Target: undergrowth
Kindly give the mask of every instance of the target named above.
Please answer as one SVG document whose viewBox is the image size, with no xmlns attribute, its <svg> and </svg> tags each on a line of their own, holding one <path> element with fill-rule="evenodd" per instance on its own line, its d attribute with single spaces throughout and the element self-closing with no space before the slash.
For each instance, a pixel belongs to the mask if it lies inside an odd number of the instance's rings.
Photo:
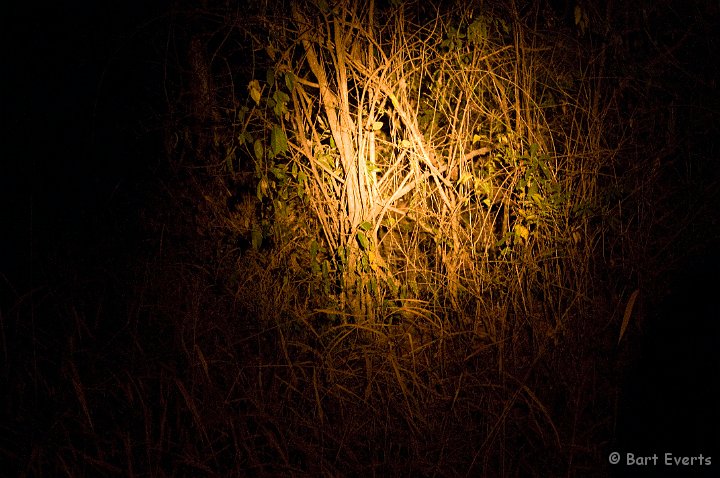
<svg viewBox="0 0 720 478">
<path fill-rule="evenodd" d="M 2 440 L 4 459 L 17 463 L 17 476 L 604 476 L 623 368 L 642 327 L 643 298 L 633 308 L 638 289 L 651 298 L 662 286 L 662 272 L 689 250 L 677 245 L 673 229 L 693 221 L 677 198 L 687 197 L 669 166 L 683 160 L 667 114 L 640 102 L 657 91 L 639 91 L 644 75 L 619 60 L 631 48 L 615 40 L 641 28 L 628 19 L 614 30 L 607 25 L 621 13 L 583 8 L 567 26 L 542 1 L 523 11 L 490 3 L 475 10 L 459 6 L 446 11 L 412 3 L 388 7 L 302 2 L 296 6 L 252 7 L 243 15 L 225 9 L 175 11 L 167 55 L 166 171 L 157 183 L 156 201 L 143 211 L 146 239 L 132 257 L 98 259 L 88 284 L 60 264 L 46 287 L 15 296 L 14 305 L 3 310 L 4 379 L 15 384 L 5 403 L 6 413 L 17 418 Z M 715 198 L 717 184 L 708 182 L 698 197 Z M 646 139 L 666 133 L 661 148 Z"/>
</svg>

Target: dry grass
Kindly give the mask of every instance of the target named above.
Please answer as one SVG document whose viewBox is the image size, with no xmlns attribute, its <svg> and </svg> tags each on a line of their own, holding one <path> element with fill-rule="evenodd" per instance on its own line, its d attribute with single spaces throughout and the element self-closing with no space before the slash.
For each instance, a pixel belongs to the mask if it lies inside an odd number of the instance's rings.
<svg viewBox="0 0 720 478">
<path fill-rule="evenodd" d="M 186 73 L 202 86 L 214 75 L 216 95 L 197 90 L 188 108 L 213 126 L 182 125 L 168 148 L 171 186 L 146 225 L 153 239 L 127 279 L 107 280 L 106 291 L 78 301 L 79 280 L 21 297 L 3 315 L 7 379 L 17 384 L 5 407 L 24 431 L 9 434 L 1 448 L 23 476 L 604 476 L 606 444 L 611 437 L 619 369 L 617 338 L 632 341 L 638 287 L 653 283 L 651 264 L 638 262 L 647 250 L 662 250 L 669 237 L 651 243 L 647 226 L 667 225 L 642 207 L 660 176 L 628 168 L 627 141 L 619 135 L 620 86 L 604 84 L 607 66 L 601 57 L 583 54 L 583 38 L 545 33 L 528 25 L 543 18 L 496 7 L 474 12 L 462 8 L 435 14 L 394 9 L 369 29 L 365 10 L 340 1 L 344 19 L 308 6 L 228 32 L 214 53 L 229 65 L 234 53 L 228 45 L 270 26 L 278 53 L 257 62 L 275 69 L 274 83 L 263 83 L 261 100 L 245 96 L 250 79 L 267 77 L 256 71 L 240 86 L 230 73 L 214 73 L 195 42 Z M 283 128 L 288 150 L 269 158 L 271 126 Z M 275 91 L 287 92 L 287 113 L 276 114 L 268 100 Z M 263 155 L 244 134 L 265 140 Z M 292 89 L 284 75 L 292 67 L 296 77 Z"/>
</svg>

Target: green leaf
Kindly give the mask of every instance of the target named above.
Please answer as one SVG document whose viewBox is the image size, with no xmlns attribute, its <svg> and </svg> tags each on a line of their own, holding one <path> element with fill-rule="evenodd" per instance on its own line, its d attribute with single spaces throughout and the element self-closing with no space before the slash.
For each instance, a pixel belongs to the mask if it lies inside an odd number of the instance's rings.
<svg viewBox="0 0 720 478">
<path fill-rule="evenodd" d="M 286 171 L 281 167 L 273 167 L 269 169 L 273 174 L 279 181 L 283 181 L 286 177 Z"/>
<path fill-rule="evenodd" d="M 248 85 L 248 89 L 251 97 L 255 102 L 255 103 L 259 105 L 259 103 L 261 96 L 261 89 L 258 80 L 252 80 Z"/>
<path fill-rule="evenodd" d="M 278 51 L 272 44 L 265 46 L 265 49 L 269 57 L 274 60 L 276 58 Z"/>
<path fill-rule="evenodd" d="M 267 198 L 267 194 L 269 187 L 267 179 L 263 177 L 258 183 L 256 190 L 256 195 L 259 201 L 262 201 L 266 196 Z"/>
<path fill-rule="evenodd" d="M 367 160 L 366 165 L 367 172 L 373 174 L 371 173 L 381 172 L 382 170 L 375 164 Z"/>
<path fill-rule="evenodd" d="M 544 199 L 542 195 L 538 193 L 533 194 L 529 195 L 532 200 L 539 206 L 544 206 Z"/>
<path fill-rule="evenodd" d="M 538 159 L 538 163 L 542 171 L 545 178 L 549 180 L 552 179 L 552 175 L 550 170 L 546 164 L 547 157 L 541 157 L 539 158 Z"/>
<path fill-rule="evenodd" d="M 372 224 L 366 220 L 359 225 L 359 228 L 363 231 L 367 231 L 371 229 L 372 228 Z"/>
<path fill-rule="evenodd" d="M 343 266 L 347 266 L 347 260 L 345 248 L 342 246 L 338 246 L 337 252 Z"/>
<path fill-rule="evenodd" d="M 357 239 L 360 245 L 363 250 L 368 250 L 369 246 L 369 241 L 366 236 L 362 231 L 358 231 L 357 235 Z"/>
<path fill-rule="evenodd" d="M 481 16 L 468 26 L 468 40 L 472 43 L 476 44 L 484 42 L 487 36 L 487 20 Z"/>
<path fill-rule="evenodd" d="M 261 161 L 263 159 L 264 153 L 264 148 L 261 140 L 259 139 L 254 142 L 254 153 L 256 158 Z"/>
<path fill-rule="evenodd" d="M 519 237 L 526 241 L 528 240 L 529 235 L 529 231 L 527 228 L 520 224 L 516 224 L 514 227 L 514 232 L 516 237 Z"/>
<path fill-rule="evenodd" d="M 288 103 L 290 99 L 289 95 L 283 91 L 279 90 L 278 90 L 273 94 L 273 98 L 277 101 L 283 103 Z"/>
<path fill-rule="evenodd" d="M 295 83 L 295 78 L 293 73 L 292 72 L 288 72 L 284 74 L 285 79 L 285 83 L 287 88 L 291 93 L 294 89 Z"/>
<path fill-rule="evenodd" d="M 362 272 L 366 272 L 369 270 L 369 266 L 370 266 L 367 254 L 363 254 L 360 258 L 360 263 Z"/>
<path fill-rule="evenodd" d="M 319 249 L 319 245 L 315 239 L 311 240 L 310 249 L 311 258 L 313 258 L 314 259 L 317 255 Z"/>
<path fill-rule="evenodd" d="M 266 71 L 266 81 L 271 88 L 274 84 L 275 78 L 275 73 L 274 68 L 271 68 Z"/>
<path fill-rule="evenodd" d="M 271 146 L 272 152 L 274 157 L 280 154 L 286 153 L 288 149 L 288 145 L 287 138 L 285 133 L 280 126 L 274 125 L 271 131 Z"/>
<path fill-rule="evenodd" d="M 288 112 L 287 105 L 289 100 L 289 96 L 285 93 L 279 90 L 276 90 L 272 97 L 274 101 L 273 110 L 275 114 L 278 118 L 282 117 L 284 114 Z"/>
<path fill-rule="evenodd" d="M 511 32 L 511 28 L 509 23 L 502 19 L 499 20 L 499 21 L 502 28 L 505 34 L 509 34 Z"/>
<path fill-rule="evenodd" d="M 250 110 L 247 106 L 244 106 L 238 110 L 237 117 L 238 122 L 243 123 L 244 123 L 245 118 L 245 114 Z"/>
<path fill-rule="evenodd" d="M 257 224 L 253 226 L 251 234 L 251 242 L 253 250 L 258 251 L 262 244 L 262 231 L 259 225 Z"/>
<path fill-rule="evenodd" d="M 534 143 L 530 145 L 530 152 L 529 154 L 531 158 L 534 158 L 536 155 L 539 148 L 539 145 L 536 143 Z"/>
<path fill-rule="evenodd" d="M 527 193 L 529 197 L 532 197 L 537 194 L 538 190 L 537 183 L 535 182 L 531 182 L 528 186 L 528 193 Z"/>
</svg>

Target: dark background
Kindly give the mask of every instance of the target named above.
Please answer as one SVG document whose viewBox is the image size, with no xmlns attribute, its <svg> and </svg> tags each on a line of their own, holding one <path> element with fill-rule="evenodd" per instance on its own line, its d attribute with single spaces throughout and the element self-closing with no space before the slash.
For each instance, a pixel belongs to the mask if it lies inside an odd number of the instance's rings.
<svg viewBox="0 0 720 478">
<path fill-rule="evenodd" d="M 167 23 L 167 6 L 154 2 L 100 2 L 42 3 L 15 2 L 5 6 L 2 16 L 2 148 L 0 163 L 0 310 L 7 311 L 14 303 L 43 288 L 59 288 L 71 278 L 82 277 L 96 284 L 114 274 L 128 273 L 126 265 L 142 254 L 146 238 L 142 214 L 152 196 L 158 193 L 162 173 L 163 83 L 165 74 L 160 46 Z M 624 400 L 619 405 L 616 444 L 620 452 L 694 454 L 704 450 L 714 450 L 713 463 L 718 463 L 719 396 L 718 392 L 720 333 L 720 257 L 717 230 L 709 229 L 710 240 L 667 275 L 670 295 L 648 313 L 640 360 L 628 372 Z M 700 164 L 717 162 L 717 137 L 708 137 L 690 116 L 688 128 L 696 133 L 691 140 Z M 688 68 L 699 71 L 719 61 L 704 54 L 689 59 Z M 720 120 L 711 102 L 703 122 Z M 62 325 L 36 323 L 37 330 L 63 330 Z M 713 43 L 707 51 L 717 52 L 720 44 Z M 715 224 L 717 218 L 704 218 L 706 224 Z M 679 95 L 686 84 L 677 83 Z M 6 370 L 20 364 L 5 363 Z"/>
<path fill-rule="evenodd" d="M 153 44 L 153 22 L 161 21 L 161 6 L 156 2 L 77 2 L 65 5 L 52 2 L 46 5 L 35 3 L 13 4 L 3 16 L 3 150 L 1 181 L 3 225 L 3 270 L 17 289 L 24 290 L 40 282 L 58 255 L 72 261 L 82 261 L 82 255 L 108 241 L 112 232 L 131 236 L 139 205 L 144 197 L 143 183 L 159 160 L 159 127 L 162 86 L 162 65 Z"/>
</svg>

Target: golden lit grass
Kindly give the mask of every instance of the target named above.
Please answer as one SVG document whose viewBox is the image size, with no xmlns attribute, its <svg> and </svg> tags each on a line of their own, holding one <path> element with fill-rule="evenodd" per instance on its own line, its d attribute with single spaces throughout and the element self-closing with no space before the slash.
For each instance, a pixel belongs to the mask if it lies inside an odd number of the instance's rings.
<svg viewBox="0 0 720 478">
<path fill-rule="evenodd" d="M 19 386 L 8 409 L 27 419 L 30 409 L 54 403 L 54 411 L 36 420 L 46 433 L 13 457 L 26 476 L 564 476 L 602 474 L 602 447 L 612 428 L 618 337 L 630 341 L 639 278 L 652 264 L 641 262 L 651 241 L 652 215 L 640 206 L 653 199 L 659 173 L 627 166 L 627 139 L 618 136 L 619 93 L 601 81 L 606 72 L 600 58 L 583 56 L 581 40 L 559 36 L 547 37 L 503 16 L 459 10 L 421 25 L 389 19 L 372 34 L 358 19 L 364 12 L 340 2 L 359 17 L 332 25 L 354 42 L 342 53 L 342 38 L 322 42 L 301 32 L 329 36 L 328 26 L 301 11 L 286 12 L 285 46 L 298 78 L 284 125 L 289 145 L 287 154 L 273 159 L 274 173 L 265 157 L 237 143 L 239 133 L 261 137 L 273 121 L 267 84 L 259 100 L 244 98 L 246 85 L 225 84 L 223 91 L 239 91 L 231 104 L 250 104 L 242 125 L 237 106 L 221 105 L 228 122 L 212 131 L 188 126 L 172 162 L 175 182 L 154 225 L 156 244 L 132 283 L 115 284 L 109 295 L 124 293 L 127 310 L 114 310 L 99 294 L 82 307 L 59 291 L 42 313 L 68 327 L 57 341 L 33 330 L 14 333 L 31 339 L 11 352 L 28 362 L 22 369 L 5 368 Z M 260 164 L 237 209 L 228 212 L 229 183 L 249 172 L 226 170 L 228 158 L 199 149 L 213 142 L 230 152 L 243 149 Z M 349 87 L 349 100 L 336 106 L 327 91 L 318 92 L 322 71 L 330 77 L 329 87 Z M 36 312 L 20 299 L 11 313 L 18 324 L 30 323 Z M 324 118 L 335 107 L 358 127 L 345 130 Z M 297 192 L 298 170 L 306 175 L 302 199 Z M 179 156 L 197 153 L 196 164 L 182 165 Z M 114 333 L 101 337 L 94 332 L 104 321 Z M 469 25 L 486 32 L 470 44 Z M 465 41 L 452 36 L 461 24 Z M 344 66 L 336 63 L 339 54 L 348 54 Z M 353 184 L 346 171 L 361 172 Z"/>
</svg>

